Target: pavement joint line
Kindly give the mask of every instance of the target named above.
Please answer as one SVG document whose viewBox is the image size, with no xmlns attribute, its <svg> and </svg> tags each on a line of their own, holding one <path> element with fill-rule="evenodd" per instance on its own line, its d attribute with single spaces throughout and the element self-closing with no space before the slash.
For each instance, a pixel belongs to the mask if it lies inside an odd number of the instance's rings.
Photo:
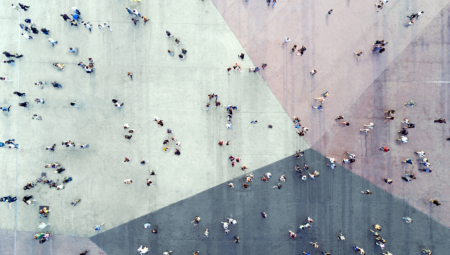
<svg viewBox="0 0 450 255">
<path fill-rule="evenodd" d="M 14 241 L 14 255 L 16 255 L 17 249 L 17 221 L 18 205 L 17 207 L 18 202 L 16 200 L 15 205 L 15 210 Z M 17 148 L 16 151 L 16 186 L 15 193 L 17 197 L 18 191 L 18 155 L 19 153 Z M 17 111 L 16 116 L 16 137 L 18 140 L 19 124 L 19 111 Z M 20 64 L 17 65 L 18 71 L 18 79 L 17 86 L 19 92 L 20 84 Z M 19 30 L 18 37 L 19 37 L 18 41 L 19 47 L 18 46 L 19 52 L 20 55 L 21 43 L 20 45 L 21 40 L 20 35 L 21 37 L 21 32 L 19 27 L 18 32 Z M 20 25 L 21 14 L 19 9 L 19 23 Z M 17 102 L 19 102 L 19 98 L 18 97 Z M 20 57 L 18 61 L 19 63 L 20 61 Z"/>
</svg>

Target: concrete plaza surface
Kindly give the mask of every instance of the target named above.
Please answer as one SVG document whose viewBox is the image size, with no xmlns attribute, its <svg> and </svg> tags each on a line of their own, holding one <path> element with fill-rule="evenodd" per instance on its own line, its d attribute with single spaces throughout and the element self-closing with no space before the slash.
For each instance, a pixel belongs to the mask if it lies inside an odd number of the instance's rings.
<svg viewBox="0 0 450 255">
<path fill-rule="evenodd" d="M 49 205 L 51 210 L 48 220 L 54 235 L 89 237 L 96 234 L 94 225 L 104 223 L 103 230 L 110 229 L 218 185 L 243 174 L 239 167 L 244 163 L 250 171 L 290 156 L 296 150 L 309 148 L 304 140 L 298 137 L 292 127 L 291 121 L 260 75 L 245 71 L 254 64 L 247 58 L 239 62 L 243 68 L 242 73 L 226 74 L 226 67 L 238 62 L 238 55 L 243 49 L 211 2 L 131 2 L 113 3 L 106 1 L 72 3 L 56 1 L 44 5 L 38 1 L 29 1 L 30 8 L 27 12 L 14 10 L 6 5 L 0 11 L 3 18 L 1 22 L 3 37 L 11 39 L 0 41 L 3 50 L 25 54 L 14 66 L 2 64 L 0 74 L 12 80 L 1 85 L 2 105 L 12 105 L 11 112 L 2 112 L 3 120 L 0 125 L 3 139 L 15 138 L 20 150 L 1 149 L 2 181 L 0 195 L 17 195 L 19 202 L 10 209 L 4 204 L 0 208 L 5 220 L 0 223 L 1 230 L 17 230 L 16 242 L 2 243 L 1 248 L 4 254 L 20 253 L 30 242 L 22 243 L 22 233 L 30 238 L 39 225 L 38 205 Z M 61 192 L 40 184 L 32 190 L 21 190 L 25 184 L 41 176 L 45 171 L 50 179 L 61 181 L 65 175 L 74 179 Z M 59 43 L 52 47 L 44 34 L 36 35 L 34 40 L 25 40 L 18 25 L 28 17 L 40 28 L 45 27 L 51 31 L 50 37 Z M 72 5 L 80 9 L 82 19 L 94 25 L 91 33 L 82 26 L 72 27 L 58 15 L 71 12 Z M 168 138 L 165 128 L 170 128 L 181 143 L 181 156 L 162 152 L 162 142 Z M 135 27 L 124 7 L 135 8 L 152 20 L 145 25 L 139 24 Z M 207 94 L 218 93 L 222 106 L 206 111 Z M 89 56 L 95 60 L 95 73 L 87 74 L 77 66 L 78 61 L 88 62 Z M 225 108 L 230 104 L 239 107 L 233 116 L 233 130 L 226 129 L 227 115 Z M 58 161 L 67 170 L 59 176 L 43 165 Z M 79 144 L 90 143 L 89 149 L 66 148 L 60 144 L 67 139 Z M 63 89 L 54 89 L 48 83 L 42 90 L 33 84 L 38 80 L 62 83 Z M 179 54 L 184 47 L 188 52 L 184 61 L 167 54 L 168 48 Z M 124 123 L 136 129 L 131 140 L 124 139 Z M 29 206 L 20 201 L 24 195 L 33 195 L 38 204 Z M 232 168 L 228 160 L 229 155 L 242 158 L 242 163 Z M 114 31 L 96 29 L 97 24 L 106 20 Z M 177 48 L 173 38 L 166 38 L 166 29 L 182 41 Z M 60 72 L 51 65 L 55 62 L 65 63 L 65 70 Z M 121 109 L 116 108 L 110 101 L 114 98 L 126 104 Z M 166 123 L 162 129 L 153 120 L 153 116 L 158 116 Z M 18 108 L 16 103 L 30 101 L 29 108 Z M 219 140 L 231 141 L 229 146 L 218 147 Z M 69 52 L 69 47 L 79 47 L 78 56 Z M 12 91 L 26 92 L 26 97 L 18 98 Z M 34 98 L 45 98 L 45 104 L 34 104 Z M 76 198 L 81 198 L 81 203 L 75 207 L 69 204 Z M 42 115 L 43 121 L 31 120 L 33 114 Z M 55 152 L 46 151 L 45 147 L 57 144 Z M 151 177 L 155 186 L 146 187 L 146 179 Z M 131 178 L 134 184 L 127 186 L 122 181 Z M 79 109 L 68 105 L 73 100 L 77 101 Z M 133 82 L 126 75 L 129 71 L 134 73 Z M 149 176 L 150 169 L 156 170 L 157 176 Z M 249 125 L 252 119 L 258 119 L 258 125 Z M 149 162 L 143 166 L 138 164 L 143 158 Z M 124 157 L 132 157 L 131 162 L 123 163 Z M 271 124 L 275 127 L 269 131 L 267 124 Z M 60 253 L 55 245 L 53 253 Z M 73 249 L 83 250 L 81 246 Z"/>
<path fill-rule="evenodd" d="M 450 98 L 448 65 L 449 43 L 449 1 L 390 1 L 377 13 L 373 3 L 361 1 L 278 1 L 274 7 L 251 0 L 247 3 L 239 0 L 212 0 L 238 39 L 255 63 L 267 62 L 269 66 L 261 74 L 289 115 L 297 115 L 311 131 L 305 138 L 312 148 L 326 155 L 342 160 L 347 150 L 359 156 L 356 164 L 348 166 L 351 170 L 398 197 L 402 198 L 423 212 L 450 227 L 450 206 L 444 204 L 437 210 L 429 210 L 429 198 L 447 201 L 445 193 L 450 176 L 444 167 L 450 163 L 448 156 L 450 143 L 444 139 L 450 136 L 449 125 L 436 124 L 432 120 L 442 118 L 450 119 L 448 102 Z M 400 161 L 409 158 L 415 158 L 413 151 L 425 150 L 434 170 L 431 175 L 417 173 L 417 166 L 408 168 Z M 396 142 L 403 118 L 409 118 L 417 127 L 409 132 L 409 144 L 401 145 Z M 313 100 L 326 91 L 330 93 L 322 111 L 312 109 L 311 105 L 319 105 Z M 382 39 L 388 41 L 385 52 L 381 54 L 371 52 L 372 43 Z M 400 177 L 407 171 L 416 173 L 418 180 L 410 185 L 401 181 Z M 410 28 L 404 25 L 410 20 L 405 16 L 424 10 L 423 14 Z M 307 50 L 302 57 L 289 53 L 294 44 L 306 46 Z M 395 121 L 383 123 L 384 110 L 396 109 Z M 377 126 L 368 136 L 361 135 L 359 129 L 372 122 Z M 351 123 L 351 127 L 342 127 L 333 119 L 342 114 Z M 388 187 L 384 186 L 383 177 L 393 178 L 396 184 Z M 403 104 L 414 99 L 418 105 L 413 109 L 406 108 Z M 385 155 L 378 150 L 381 145 L 391 147 L 391 152 Z M 357 61 L 353 51 L 364 51 Z M 286 36 L 292 40 L 286 45 L 281 45 Z M 315 68 L 319 72 L 312 77 L 309 72 Z M 334 13 L 325 16 L 331 8 Z"/>
<path fill-rule="evenodd" d="M 404 200 L 392 197 L 386 185 L 380 189 L 370 183 L 371 179 L 358 173 L 362 178 L 342 168 L 331 171 L 327 168 L 324 147 L 310 149 L 309 144 L 316 146 L 332 125 L 329 119 L 348 108 L 401 52 L 391 55 L 373 72 L 377 59 L 361 75 L 370 71 L 370 82 L 357 78 L 346 105 L 326 104 L 333 111 L 325 114 L 311 111 L 311 99 L 324 89 L 330 90 L 331 95 L 341 98 L 337 82 L 331 90 L 318 74 L 312 80 L 307 74 L 315 65 L 290 66 L 292 74 L 304 77 L 296 81 L 306 88 L 292 93 L 287 86 L 281 88 L 269 79 L 286 61 L 258 57 L 254 48 L 272 58 L 289 58 L 289 47 L 284 45 L 280 54 L 263 40 L 270 39 L 279 47 L 286 33 L 284 25 L 252 42 L 263 43 L 255 48 L 242 41 L 241 35 L 250 31 L 238 33 L 227 15 L 216 1 L 88 1 L 27 2 L 31 7 L 27 12 L 14 10 L 3 2 L 0 25 L 4 40 L 0 40 L 1 50 L 25 54 L 14 66 L 2 64 L 0 74 L 12 81 L 2 83 L 0 89 L 0 106 L 12 105 L 11 112 L 4 112 L 0 126 L 4 140 L 15 138 L 20 150 L 1 149 L 2 180 L 0 195 L 17 195 L 19 201 L 10 208 L 3 204 L 0 208 L 4 220 L 0 223 L 0 254 L 76 254 L 88 248 L 95 254 L 134 254 L 139 245 L 148 245 L 154 255 L 171 249 L 176 254 L 198 250 L 207 254 L 262 254 L 266 251 L 294 254 L 310 249 L 309 241 L 318 241 L 321 249 L 337 254 L 349 254 L 352 245 L 359 245 L 374 254 L 380 252 L 367 229 L 376 222 L 384 226 L 381 234 L 388 242 L 387 249 L 395 254 L 418 254 L 421 248 L 429 248 L 439 255 L 448 249 L 449 229 L 429 217 L 439 210 L 448 212 L 446 205 L 436 208 L 422 200 L 430 212 L 418 212 Z M 298 149 L 307 150 L 303 159 L 322 175 L 315 181 L 300 182 L 294 171 L 295 160 L 291 155 Z M 49 230 L 55 234 L 49 242 L 40 245 L 32 238 L 40 222 L 37 208 L 42 205 L 50 205 Z M 62 192 L 40 184 L 32 190 L 21 190 L 26 183 L 39 177 L 43 171 L 54 181 L 70 175 L 74 179 Z M 29 17 L 39 28 L 46 27 L 58 44 L 53 48 L 41 32 L 32 40 L 25 40 L 18 25 Z M 256 1 L 223 1 L 254 10 L 234 21 L 245 25 L 248 19 L 255 25 L 266 15 Z M 324 68 L 342 67 L 340 77 L 348 79 L 348 65 L 339 63 L 344 53 L 323 52 L 308 46 L 307 57 L 332 55 L 332 62 L 320 62 Z M 58 15 L 70 12 L 73 5 L 80 9 L 82 19 L 93 24 L 91 33 L 81 25 L 73 28 Z M 315 31 L 308 37 L 320 44 L 333 38 L 332 30 L 320 31 L 332 23 L 311 22 Z M 169 137 L 165 128 L 170 128 L 182 143 L 180 157 L 173 155 L 174 143 L 169 153 L 162 152 L 162 142 Z M 337 43 L 342 47 L 356 38 L 364 38 L 369 48 L 373 40 L 364 36 L 385 21 L 366 23 L 359 33 Z M 316 221 L 310 232 L 301 233 L 293 242 L 286 236 L 289 229 L 295 230 L 308 215 Z M 437 1 L 426 9 L 426 15 L 417 22 L 425 27 L 446 5 L 446 1 Z M 293 113 L 301 117 L 303 125 L 311 128 L 305 139 L 296 135 L 290 118 Z M 256 178 L 249 189 L 243 191 L 241 165 L 246 165 Z M 231 216 L 238 220 L 237 231 L 232 226 L 230 236 L 223 236 L 220 221 Z M 134 25 L 125 7 L 137 10 L 151 20 L 146 24 Z M 233 129 L 227 131 L 225 107 L 231 103 L 239 108 L 233 115 Z M 95 60 L 95 73 L 87 74 L 76 65 L 80 61 L 87 63 L 90 56 Z M 206 111 L 207 94 L 219 94 L 220 107 Z M 89 143 L 89 149 L 64 148 L 59 142 L 71 139 L 78 144 Z M 288 181 L 280 191 L 270 188 L 281 173 L 287 173 Z M 401 34 L 387 46 L 397 45 L 399 52 L 408 46 L 408 38 Z M 42 90 L 33 84 L 38 80 L 57 81 L 64 87 L 58 90 L 47 84 Z M 43 165 L 57 161 L 67 170 L 59 176 Z M 142 226 L 148 219 L 159 226 L 161 232 L 154 236 Z M 384 15 L 405 16 L 400 5 L 393 3 L 394 9 L 385 8 Z M 260 66 L 263 61 L 270 67 L 258 74 L 247 72 L 249 66 Z M 260 210 L 267 210 L 269 229 L 264 229 L 260 223 Z M 124 123 L 136 129 L 131 140 L 124 139 Z M 38 204 L 29 206 L 20 201 L 24 195 L 34 195 Z M 267 171 L 273 172 L 273 181 L 266 185 L 258 179 Z M 227 76 L 226 68 L 237 62 L 244 68 Z M 233 168 L 227 158 L 231 155 L 242 158 L 242 163 Z M 194 228 L 190 222 L 195 215 L 202 215 L 202 224 Z M 113 31 L 97 29 L 97 23 L 109 22 Z M 165 33 L 166 29 L 181 41 L 179 48 Z M 205 225 L 210 226 L 211 239 L 201 238 Z M 116 109 L 110 101 L 114 98 L 126 104 L 121 109 Z M 343 230 L 348 241 L 338 243 L 335 236 Z M 278 24 L 289 24 L 291 17 L 281 18 L 284 14 L 280 11 Z M 65 71 L 58 71 L 52 65 L 55 61 L 65 64 Z M 189 51 L 183 61 L 177 59 L 182 47 Z M 363 17 L 368 9 L 358 2 L 359 17 Z M 400 219 L 405 216 L 413 217 L 415 223 L 407 225 Z M 361 19 L 354 15 L 342 19 L 349 24 Z M 166 124 L 161 128 L 152 120 L 158 115 Z M 235 232 L 242 238 L 238 246 L 231 241 Z M 30 101 L 29 108 L 18 108 L 16 103 Z M 69 202 L 79 197 L 83 201 L 74 208 Z M 229 146 L 218 147 L 218 140 L 231 141 Z M 55 142 L 57 146 L 55 153 L 44 150 Z M 315 10 L 314 4 L 304 2 L 302 8 Z M 360 194 L 368 188 L 375 193 L 370 197 Z M 79 47 L 78 56 L 69 52 L 69 47 Z M 18 98 L 12 91 L 26 92 L 26 97 Z M 34 98 L 45 98 L 45 104 L 34 104 Z M 31 120 L 33 114 L 42 115 L 43 121 Z M 232 180 L 237 186 L 230 190 L 225 183 Z M 156 183 L 150 187 L 144 185 L 148 177 Z M 94 229 L 95 225 L 105 223 L 99 234 Z M 274 242 L 269 250 L 262 250 L 263 244 Z M 78 101 L 79 109 L 68 105 L 72 100 Z M 246 53 L 245 61 L 238 60 L 237 54 Z M 350 91 L 350 83 L 344 82 L 343 91 Z M 133 184 L 126 186 L 122 180 L 133 179 Z M 384 33 L 394 29 L 386 22 Z M 133 82 L 125 75 L 133 71 Z M 143 158 L 149 162 L 143 166 L 138 164 Z M 175 58 L 168 54 L 167 49 L 175 51 Z M 131 162 L 123 163 L 124 157 L 132 157 Z M 283 2 L 279 1 L 273 10 L 277 11 Z M 250 125 L 252 119 L 257 119 L 259 124 Z M 153 168 L 157 176 L 148 175 Z M 296 98 L 300 94 L 309 99 Z M 285 1 L 294 5 L 297 1 Z"/>
</svg>

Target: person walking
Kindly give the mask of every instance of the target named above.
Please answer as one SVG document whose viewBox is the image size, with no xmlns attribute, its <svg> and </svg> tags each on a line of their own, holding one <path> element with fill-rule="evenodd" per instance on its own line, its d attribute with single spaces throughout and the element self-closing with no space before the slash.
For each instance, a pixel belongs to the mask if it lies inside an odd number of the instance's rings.
<svg viewBox="0 0 450 255">
<path fill-rule="evenodd" d="M 47 28 L 42 28 L 41 30 L 45 35 L 49 35 L 50 30 L 45 29 Z"/>
<path fill-rule="evenodd" d="M 69 16 L 66 14 L 62 14 L 60 15 L 64 20 L 65 21 L 69 20 L 70 21 L 71 20 Z"/>
<path fill-rule="evenodd" d="M 133 79 L 133 75 L 130 71 L 129 73 L 128 71 L 127 76 L 130 77 L 131 81 Z"/>
<path fill-rule="evenodd" d="M 12 93 L 16 95 L 20 97 L 26 96 L 24 95 L 27 93 L 21 93 L 17 91 L 16 91 Z"/>
<path fill-rule="evenodd" d="M 333 10 L 334 9 L 330 9 L 327 13 L 326 17 L 327 15 L 327 17 L 332 14 Z"/>
<path fill-rule="evenodd" d="M 446 120 L 442 118 L 436 120 L 434 120 L 434 123 L 444 123 L 445 125 L 446 121 Z"/>
<path fill-rule="evenodd" d="M 29 6 L 24 5 L 20 3 L 19 4 L 20 8 L 24 10 L 25 11 L 29 10 L 27 9 L 31 7 Z"/>
<path fill-rule="evenodd" d="M 429 201 L 437 206 L 441 205 L 441 203 L 437 200 L 433 199 L 429 199 L 431 200 Z"/>
<path fill-rule="evenodd" d="M 75 54 L 79 53 L 78 52 L 78 48 L 71 47 L 70 46 L 69 51 Z"/>
<path fill-rule="evenodd" d="M 54 45 L 58 43 L 57 41 L 51 38 L 48 39 L 48 40 L 52 45 L 53 48 L 54 46 Z"/>
<path fill-rule="evenodd" d="M 144 26 L 149 20 L 149 19 L 143 15 L 142 14 L 142 18 L 144 22 Z"/>
<path fill-rule="evenodd" d="M 132 20 L 135 26 L 136 26 L 136 25 L 139 20 L 138 20 L 134 17 L 130 20 Z"/>
<path fill-rule="evenodd" d="M 287 43 L 291 41 L 289 37 L 286 37 L 284 40 L 283 44 Z"/>
<path fill-rule="evenodd" d="M 273 4 L 272 7 L 273 9 L 275 5 L 277 1 L 277 0 L 273 0 Z"/>
</svg>

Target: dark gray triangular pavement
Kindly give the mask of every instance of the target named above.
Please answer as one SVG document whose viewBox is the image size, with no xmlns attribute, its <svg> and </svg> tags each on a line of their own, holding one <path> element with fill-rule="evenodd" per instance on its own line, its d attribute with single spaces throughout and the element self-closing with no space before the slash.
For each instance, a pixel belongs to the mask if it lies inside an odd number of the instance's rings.
<svg viewBox="0 0 450 255">
<path fill-rule="evenodd" d="M 229 188 L 226 183 L 207 190 L 196 195 L 92 237 L 90 239 L 110 255 L 135 254 L 139 245 L 147 245 L 150 249 L 150 254 L 159 254 L 171 250 L 176 254 L 190 254 L 198 249 L 202 254 L 300 254 L 304 251 L 314 253 L 324 251 L 334 254 L 353 254 L 352 245 L 357 245 L 365 250 L 367 254 L 381 254 L 382 250 L 376 245 L 369 229 L 375 223 L 382 225 L 381 236 L 387 241 L 385 250 L 397 255 L 402 254 L 420 254 L 420 248 L 432 249 L 433 254 L 448 254 L 450 233 L 449 229 L 410 206 L 401 199 L 396 198 L 355 174 L 339 166 L 333 170 L 327 167 L 328 159 L 310 148 L 300 160 L 292 156 L 252 172 L 255 178 L 248 189 L 242 188 L 244 177 L 234 179 L 235 188 Z M 294 169 L 295 164 L 302 165 L 306 161 L 310 167 L 309 172 L 320 171 L 320 176 L 313 180 L 302 181 Z M 228 236 L 224 234 L 221 222 L 229 217 L 236 219 L 238 225 L 230 225 L 230 232 Z M 300 231 L 299 227 L 309 215 L 314 221 L 312 229 Z M 281 190 L 271 188 L 284 172 L 287 178 Z M 159 234 L 152 234 L 150 229 L 145 229 L 143 224 L 150 220 L 153 226 L 158 224 Z M 274 174 L 269 182 L 265 183 L 260 179 L 266 171 Z M 196 226 L 190 223 L 196 215 L 201 217 L 200 225 Z M 413 218 L 413 223 L 407 225 L 402 219 L 405 215 Z M 297 232 L 297 237 L 293 241 L 288 234 L 289 229 Z M 339 241 L 337 237 L 341 230 L 346 237 L 346 241 Z M 237 245 L 233 242 L 233 235 L 238 235 L 242 241 Z M 206 227 L 210 232 L 209 239 L 202 236 Z M 318 242 L 319 248 L 314 250 L 309 241 Z M 360 193 L 368 189 L 374 193 L 370 196 Z M 261 218 L 260 211 L 265 211 L 268 215 L 267 219 Z M 441 209 L 430 204 L 430 210 Z"/>
</svg>

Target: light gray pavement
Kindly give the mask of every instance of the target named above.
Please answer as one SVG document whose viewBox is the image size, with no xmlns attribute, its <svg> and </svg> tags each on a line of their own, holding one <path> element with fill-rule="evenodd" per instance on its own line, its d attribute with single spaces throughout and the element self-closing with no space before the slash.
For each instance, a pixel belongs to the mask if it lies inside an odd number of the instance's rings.
<svg viewBox="0 0 450 255">
<path fill-rule="evenodd" d="M 3 64 L 0 73 L 12 80 L 1 86 L 1 104 L 13 105 L 10 113 L 3 113 L 3 120 L 0 125 L 3 139 L 15 138 L 20 147 L 19 151 L 3 149 L 1 160 L 3 167 L 0 195 L 18 194 L 18 205 L 9 210 L 5 204 L 0 207 L 0 213 L 8 220 L 1 223 L 0 228 L 5 230 L 34 231 L 40 222 L 37 207 L 41 205 L 49 205 L 51 209 L 49 220 L 53 234 L 86 237 L 95 235 L 95 224 L 105 223 L 104 229 L 110 229 L 153 211 L 184 199 L 243 174 L 238 165 L 232 169 L 227 158 L 231 155 L 241 158 L 251 171 L 291 155 L 297 149 L 307 149 L 309 145 L 296 135 L 291 121 L 260 75 L 246 72 L 247 68 L 254 65 L 248 58 L 239 62 L 244 70 L 240 73 L 226 74 L 226 66 L 234 64 L 242 48 L 211 2 L 181 3 L 176 1 L 131 3 L 90 2 L 42 4 L 37 1 L 29 1 L 31 7 L 27 13 L 3 7 L 0 14 L 4 17 L 1 23 L 4 38 L 12 38 L 0 41 L 1 49 L 26 55 L 13 67 Z M 42 33 L 30 42 L 20 35 L 19 22 L 28 17 L 40 28 L 46 27 L 58 44 L 53 48 Z M 39 177 L 45 171 L 53 181 L 70 175 L 74 180 L 61 191 L 42 185 L 28 191 L 21 190 L 26 183 Z M 83 27 L 71 27 L 58 14 L 69 13 L 74 4 L 80 9 L 83 20 L 90 21 L 94 27 L 91 34 Z M 171 128 L 182 143 L 180 157 L 162 151 L 162 143 L 167 137 L 166 128 Z M 180 46 L 189 50 L 186 59 L 182 61 L 167 54 L 168 49 L 180 52 L 173 40 L 164 35 L 167 29 L 182 41 Z M 127 6 L 138 10 L 152 20 L 146 24 L 133 25 L 126 10 Z M 238 109 L 233 118 L 233 130 L 227 130 L 225 106 L 229 104 L 237 105 Z M 222 107 L 207 112 L 205 107 L 210 93 L 219 94 Z M 76 63 L 80 61 L 86 63 L 89 56 L 95 60 L 95 74 L 86 74 Z M 47 84 L 42 90 L 33 84 L 36 80 L 57 81 L 64 87 L 58 91 Z M 43 165 L 57 161 L 67 170 L 59 176 Z M 70 139 L 78 144 L 89 143 L 91 148 L 86 149 L 62 147 L 61 142 Z M 28 206 L 19 200 L 26 194 L 32 194 L 38 201 L 36 206 Z M 137 130 L 130 141 L 124 139 L 124 123 Z M 151 169 L 156 171 L 155 186 L 149 187 L 145 185 Z M 113 31 L 100 31 L 95 27 L 102 21 L 108 21 Z M 111 102 L 114 97 L 125 104 L 122 109 L 115 108 Z M 52 66 L 54 62 L 65 63 L 65 71 L 58 71 Z M 165 123 L 164 128 L 159 127 L 152 119 L 158 115 Z M 30 107 L 18 109 L 17 102 L 30 101 Z M 231 145 L 220 148 L 217 144 L 221 139 L 230 141 Z M 77 57 L 68 51 L 69 47 L 78 47 L 80 51 Z M 57 143 L 56 152 L 45 151 L 45 147 Z M 83 201 L 74 208 L 69 203 L 77 197 Z M 26 98 L 17 98 L 12 91 L 26 92 Z M 37 105 L 32 101 L 36 98 L 45 98 L 45 104 Z M 31 120 L 34 113 L 42 116 L 42 121 Z M 133 179 L 133 185 L 127 186 L 122 181 L 129 178 Z M 78 101 L 79 109 L 69 106 L 72 100 Z M 125 74 L 130 71 L 135 74 L 131 82 Z M 138 163 L 143 159 L 150 161 L 144 167 Z M 251 119 L 258 119 L 258 125 L 250 125 Z M 131 162 L 123 163 L 124 157 L 132 157 Z M 275 126 L 271 131 L 266 127 L 269 122 Z"/>
</svg>

